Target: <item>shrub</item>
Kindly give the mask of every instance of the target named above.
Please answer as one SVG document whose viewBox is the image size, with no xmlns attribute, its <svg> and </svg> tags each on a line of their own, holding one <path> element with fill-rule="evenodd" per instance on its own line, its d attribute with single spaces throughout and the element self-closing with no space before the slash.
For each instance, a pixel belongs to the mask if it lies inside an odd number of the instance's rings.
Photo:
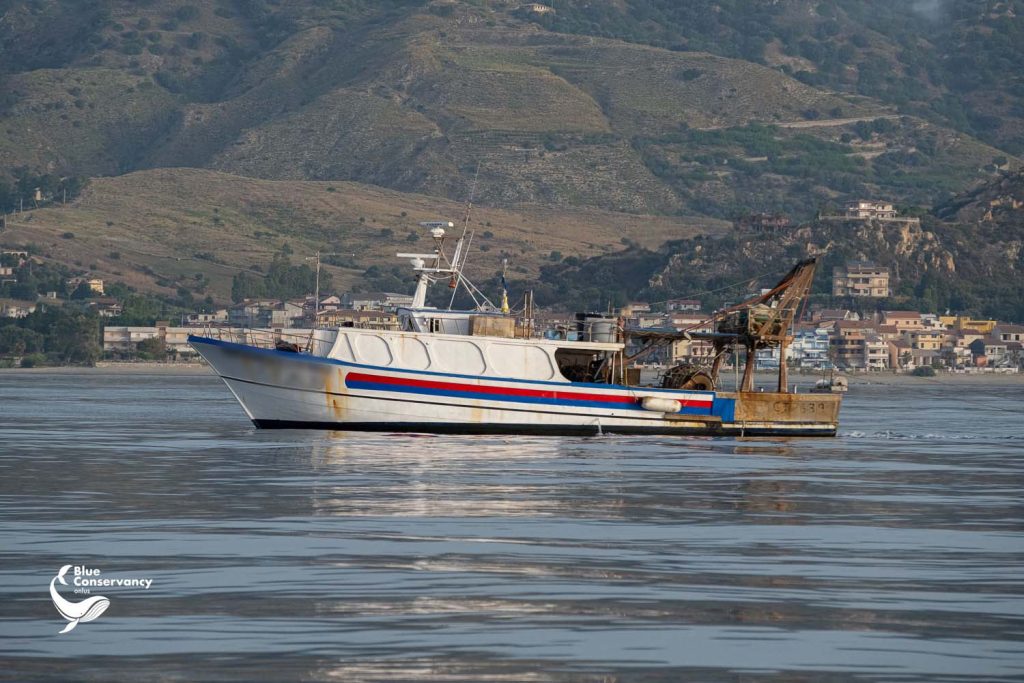
<svg viewBox="0 0 1024 683">
<path fill-rule="evenodd" d="M 19 365 L 23 368 L 31 368 L 44 365 L 46 361 L 46 356 L 41 353 L 34 353 L 23 356 Z"/>
<path fill-rule="evenodd" d="M 935 369 L 930 366 L 922 366 L 914 369 L 910 374 L 917 377 L 934 377 L 936 373 Z"/>
</svg>

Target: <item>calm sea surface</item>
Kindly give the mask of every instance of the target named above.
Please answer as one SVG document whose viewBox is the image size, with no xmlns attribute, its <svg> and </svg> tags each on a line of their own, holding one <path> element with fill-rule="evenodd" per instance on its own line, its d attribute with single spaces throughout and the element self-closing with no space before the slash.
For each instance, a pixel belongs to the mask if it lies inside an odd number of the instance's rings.
<svg viewBox="0 0 1024 683">
<path fill-rule="evenodd" d="M 855 386 L 845 401 L 838 439 L 441 437 L 254 430 L 220 381 L 210 376 L 0 373 L 0 680 L 494 680 L 905 681 L 1024 680 L 1024 384 Z M 74 602 L 102 594 L 111 601 L 105 614 L 68 632 L 49 595 L 49 583 L 66 563 L 100 569 L 102 578 L 152 578 L 150 589 L 113 586 L 75 595 L 71 569 L 59 594 Z"/>
</svg>

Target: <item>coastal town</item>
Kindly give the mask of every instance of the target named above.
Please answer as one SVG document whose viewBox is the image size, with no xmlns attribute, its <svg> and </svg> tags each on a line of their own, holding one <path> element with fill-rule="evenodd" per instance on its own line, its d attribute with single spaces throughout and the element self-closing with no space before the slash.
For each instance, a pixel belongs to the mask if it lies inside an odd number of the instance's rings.
<svg viewBox="0 0 1024 683">
<path fill-rule="evenodd" d="M 84 362 L 175 362 L 200 360 L 187 338 L 192 334 L 212 335 L 222 339 L 273 346 L 281 341 L 302 347 L 317 328 L 346 327 L 386 330 L 399 329 L 398 308 L 412 306 L 412 295 L 389 292 L 354 292 L 315 294 L 289 298 L 242 297 L 230 306 L 217 306 L 212 297 L 190 312 L 179 305 L 177 316 L 154 317 L 145 324 L 126 324 L 124 285 L 108 288 L 102 278 L 85 273 L 58 281 L 49 276 L 54 290 L 38 291 L 38 272 L 46 270 L 46 263 L 24 247 L 0 251 L 0 286 L 21 298 L 0 298 L 0 367 L 45 365 L 41 344 L 33 344 L 2 321 L 13 322 L 49 308 L 80 312 L 95 318 L 95 353 L 85 355 Z M 831 295 L 817 298 L 795 321 L 790 342 L 785 347 L 786 366 L 799 371 L 894 372 L 1020 373 L 1024 368 L 1024 325 L 949 311 L 926 312 L 888 308 L 895 301 L 891 269 L 867 260 L 841 262 L 826 273 Z M 657 302 L 635 301 L 605 312 L 623 328 L 713 333 L 718 312 L 699 299 L 675 298 Z M 658 366 L 709 366 L 716 352 L 711 340 L 682 338 L 646 357 L 646 362 Z M 918 218 L 901 216 L 889 201 L 860 200 L 849 202 L 836 214 L 818 216 L 818 220 L 917 224 Z M 575 313 L 550 308 L 532 310 L 528 330 L 555 338 L 573 339 Z M 780 214 L 747 214 L 733 223 L 736 231 L 775 234 L 791 227 L 788 217 Z M 755 364 L 760 371 L 780 368 L 779 347 L 758 350 Z M 728 358 L 724 366 L 732 367 L 738 359 Z"/>
<path fill-rule="evenodd" d="M 886 310 L 865 318 L 847 309 L 817 309 L 797 325 L 785 359 L 791 368 L 811 370 L 878 371 L 912 371 L 923 366 L 948 371 L 1018 373 L 1024 360 L 1024 326 L 962 316 Z M 289 301 L 253 300 L 209 313 L 194 313 L 175 323 L 162 320 L 151 326 L 103 326 L 102 346 L 106 359 L 138 359 L 140 350 L 159 350 L 167 359 L 182 360 L 196 357 L 187 340 L 190 334 L 211 334 L 227 340 L 261 342 L 268 346 L 280 341 L 299 344 L 310 337 L 315 326 L 344 326 L 388 330 L 398 329 L 397 307 L 410 305 L 412 296 L 382 292 L 325 297 L 319 301 L 319 315 L 315 314 L 313 300 Z M 624 327 L 653 328 L 713 332 L 714 314 L 702 311 L 699 300 L 676 299 L 658 304 L 633 303 L 616 311 Z M 649 359 L 664 364 L 709 364 L 715 350 L 708 340 L 678 340 L 662 355 Z M 572 335 L 574 316 L 571 312 L 537 311 L 534 321 L 534 329 Z M 758 351 L 757 367 L 766 371 L 779 368 L 778 348 Z"/>
<path fill-rule="evenodd" d="M 5 303 L 0 313 L 3 318 L 23 318 L 48 306 L 74 307 L 95 314 L 100 320 L 102 359 L 108 361 L 186 361 L 198 358 L 188 342 L 189 334 L 204 334 L 235 341 L 256 341 L 269 346 L 281 341 L 300 345 L 317 328 L 342 326 L 386 330 L 398 329 L 398 308 L 412 305 L 412 295 L 388 292 L 350 292 L 285 300 L 246 299 L 231 306 L 184 314 L 176 320 L 158 320 L 150 325 L 118 325 L 123 310 L 122 301 L 106 295 L 102 279 L 76 278 L 65 283 L 69 291 L 89 290 L 89 296 L 61 301 L 54 292 L 31 304 Z M 811 305 L 794 327 L 791 342 L 786 349 L 787 366 L 802 370 L 885 371 L 910 372 L 922 367 L 965 373 L 1018 373 L 1024 364 L 1024 325 L 954 314 L 882 309 L 869 314 L 845 308 L 827 308 Z M 695 299 L 673 299 L 660 302 L 632 302 L 612 312 L 623 328 L 713 332 L 715 315 Z M 889 295 L 889 269 L 865 262 L 850 262 L 832 272 L 833 295 L 837 298 L 882 299 Z M 711 342 L 704 339 L 680 339 L 648 361 L 668 365 L 709 363 L 715 352 Z M 539 310 L 533 313 L 532 330 L 571 339 L 575 315 L 569 311 Z M 756 365 L 763 370 L 777 369 L 780 361 L 778 348 L 759 350 Z M 16 349 L 9 349 L 2 360 L 15 367 L 21 360 Z"/>
</svg>

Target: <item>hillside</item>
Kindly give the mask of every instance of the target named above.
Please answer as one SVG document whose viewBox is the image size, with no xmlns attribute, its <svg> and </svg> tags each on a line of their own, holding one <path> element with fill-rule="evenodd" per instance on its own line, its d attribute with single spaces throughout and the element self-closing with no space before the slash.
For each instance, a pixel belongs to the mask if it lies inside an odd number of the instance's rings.
<svg viewBox="0 0 1024 683">
<path fill-rule="evenodd" d="M 696 237 L 670 242 L 655 250 L 639 247 L 587 259 L 577 264 L 548 265 L 542 269 L 541 286 L 519 283 L 523 287 L 534 286 L 539 304 L 567 301 L 580 308 L 606 307 L 609 301 L 620 304 L 630 299 L 661 301 L 673 297 L 700 298 L 708 309 L 718 307 L 771 284 L 798 260 L 812 255 L 820 260 L 811 299 L 831 304 L 831 269 L 849 260 L 869 260 L 891 269 L 893 297 L 886 300 L 844 300 L 841 305 L 873 311 L 876 307 L 965 312 L 1008 320 L 1024 320 L 1024 173 L 1008 174 L 959 197 L 923 216 L 919 224 L 872 221 L 813 221 L 773 234 L 733 231 L 721 238 Z"/>
<path fill-rule="evenodd" d="M 597 3 L 586 0 L 564 0 L 557 3 L 557 12 L 523 15 L 553 31 L 616 38 L 683 51 L 703 51 L 776 67 L 805 83 L 832 90 L 863 95 L 898 108 L 901 113 L 925 117 L 976 136 L 993 145 L 1018 154 L 1024 152 L 1024 124 L 1021 120 L 1024 102 L 1024 3 L 1019 0 L 918 0 L 898 3 L 891 0 L 775 0 L 766 3 L 741 0 L 626 0 L 614 3 Z"/>
<path fill-rule="evenodd" d="M 621 0 L 611 3 L 559 0 L 548 12 L 511 0 L 32 0 L 0 0 L 0 211 L 35 205 L 36 187 L 46 208 L 17 216 L 0 242 L 40 244 L 53 261 L 147 289 L 228 295 L 232 273 L 261 266 L 287 242 L 296 259 L 317 249 L 360 254 L 354 262 L 335 256 L 335 282 L 347 287 L 373 265 L 373 285 L 395 285 L 387 239 L 404 240 L 415 218 L 457 217 L 471 192 L 494 252 L 508 251 L 520 276 L 536 274 L 552 250 L 572 260 L 619 249 L 630 239 L 650 250 L 641 267 L 628 269 L 622 280 L 635 292 L 642 272 L 669 258 L 659 244 L 698 232 L 719 233 L 724 222 L 751 211 L 783 212 L 802 222 L 849 199 L 872 197 L 896 202 L 904 212 L 925 213 L 1022 166 L 1022 0 L 893 3 L 876 0 L 693 0 Z M 1001 237 L 976 221 L 946 223 L 937 212 L 925 224 L 956 258 L 979 259 L 979 273 L 1002 273 Z M 603 290 L 601 279 L 579 283 L 574 298 Z M 969 245 L 976 234 L 996 245 L 986 250 Z M 52 205 L 68 194 L 68 208 Z"/>
<path fill-rule="evenodd" d="M 70 0 L 41 0 L 33 4 L 11 3 L 0 26 L 0 56 L 8 93 L 0 110 L 0 154 L 11 169 L 20 166 L 61 175 L 112 175 L 145 168 L 194 167 L 277 180 L 348 180 L 459 200 L 477 179 L 477 200 L 502 207 L 527 202 L 641 213 L 731 215 L 744 210 L 786 210 L 808 218 L 824 203 L 876 192 L 904 204 L 932 205 L 1003 167 L 1019 165 L 1013 154 L 980 141 L 942 117 L 797 76 L 806 73 L 757 53 L 705 40 L 682 47 L 629 27 L 656 3 L 627 2 L 586 24 L 592 5 L 567 1 L 539 19 L 510 2 L 256 2 L 127 2 L 92 0 L 85 25 L 61 24 Z M 689 10 L 665 11 L 648 19 L 663 22 L 664 31 L 692 35 Z M 736 143 L 751 124 L 771 127 L 772 145 Z M 780 8 L 760 31 L 799 29 Z M 862 127 L 903 110 L 899 125 L 865 132 Z M 847 6 L 841 23 L 851 32 L 855 13 Z M 71 44 L 54 45 L 54 32 Z M 772 3 L 793 10 L 798 2 Z"/>
<path fill-rule="evenodd" d="M 0 239 L 5 245 L 26 247 L 47 261 L 70 265 L 75 271 L 126 283 L 141 290 L 173 294 L 179 286 L 223 302 L 229 300 L 232 277 L 240 271 L 264 272 L 275 254 L 285 252 L 297 263 L 319 250 L 335 252 L 326 268 L 340 288 L 374 289 L 375 281 L 363 275 L 370 266 L 396 267 L 411 291 L 411 276 L 404 260 L 394 258 L 395 252 L 425 250 L 428 241 L 416 222 L 444 218 L 460 222 L 466 210 L 464 204 L 347 182 L 265 181 L 202 170 L 160 169 L 93 181 L 79 199 L 69 205 L 46 208 L 14 216 Z M 533 277 L 553 253 L 592 255 L 622 248 L 624 240 L 655 247 L 665 241 L 704 232 L 723 232 L 726 226 L 711 219 L 697 222 L 676 218 L 525 207 L 519 210 L 475 208 L 471 217 L 476 233 L 469 273 L 471 277 L 489 277 L 499 270 L 502 256 L 509 258 L 510 272 Z"/>
</svg>

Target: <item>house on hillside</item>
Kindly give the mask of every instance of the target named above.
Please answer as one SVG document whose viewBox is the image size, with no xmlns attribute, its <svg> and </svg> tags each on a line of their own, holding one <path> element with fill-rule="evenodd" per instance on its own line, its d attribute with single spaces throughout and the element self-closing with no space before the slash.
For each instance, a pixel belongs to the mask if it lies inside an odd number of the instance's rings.
<svg viewBox="0 0 1024 683">
<path fill-rule="evenodd" d="M 1004 342 L 1024 342 L 1024 326 L 1020 325 L 1002 324 L 998 324 L 993 332 L 993 336 L 997 337 Z"/>
<path fill-rule="evenodd" d="M 0 253 L 0 263 L 2 263 L 16 267 L 19 267 L 25 264 L 29 258 L 29 252 L 24 250 L 2 250 Z"/>
<path fill-rule="evenodd" d="M 864 261 L 851 261 L 842 266 L 836 267 L 833 271 L 833 296 L 839 297 L 843 296 L 881 298 L 891 296 L 889 269 Z"/>
<path fill-rule="evenodd" d="M 122 315 L 123 307 L 118 299 L 110 297 L 98 297 L 88 300 L 87 308 L 96 312 L 99 317 L 112 318 Z"/>
<path fill-rule="evenodd" d="M 68 291 L 73 292 L 84 283 L 88 286 L 92 293 L 104 295 L 104 281 L 98 278 L 80 277 L 67 279 L 66 286 Z"/>
<path fill-rule="evenodd" d="M 885 202 L 862 200 L 848 202 L 845 206 L 844 213 L 844 217 L 853 219 L 868 220 L 884 220 L 897 218 L 897 212 L 893 204 Z"/>
<path fill-rule="evenodd" d="M 625 318 L 634 318 L 642 314 L 651 313 L 651 307 L 649 303 L 643 302 L 630 302 L 619 309 L 619 315 Z"/>
<path fill-rule="evenodd" d="M 820 309 L 812 313 L 812 322 L 821 323 L 825 323 L 839 321 L 856 321 L 861 318 L 856 312 L 845 309 Z"/>
<path fill-rule="evenodd" d="M 366 293 L 344 293 L 340 299 L 340 308 L 355 310 L 369 310 L 394 311 L 400 307 L 412 307 L 413 295 L 388 292 L 368 292 Z"/>
<path fill-rule="evenodd" d="M 21 305 L 21 304 L 10 303 L 8 304 L 4 304 L 0 310 L 0 318 L 25 318 L 36 310 L 36 305 L 30 304 Z"/>
<path fill-rule="evenodd" d="M 901 332 L 919 330 L 924 327 L 921 314 L 915 311 L 882 311 L 882 324 L 887 325 L 893 325 Z"/>
<path fill-rule="evenodd" d="M 666 311 L 671 312 L 699 312 L 701 309 L 701 303 L 699 300 L 685 299 L 671 299 L 666 301 Z"/>
<path fill-rule="evenodd" d="M 540 15 L 551 14 L 555 13 L 555 9 L 549 6 L 539 3 L 527 3 L 520 7 L 521 11 L 528 13 Z"/>
<path fill-rule="evenodd" d="M 357 310 L 353 309 L 335 308 L 336 309 L 321 310 L 318 316 L 318 327 L 356 327 L 368 329 L 396 330 L 400 327 L 397 315 L 394 311 L 388 311 L 377 309 L 365 309 Z"/>
<path fill-rule="evenodd" d="M 212 312 L 201 312 L 189 314 L 186 318 L 186 324 L 189 326 L 202 326 L 209 325 L 214 326 L 228 323 L 229 314 L 228 309 L 219 309 Z"/>
<path fill-rule="evenodd" d="M 939 323 L 947 328 L 951 328 L 958 331 L 963 330 L 977 330 L 985 334 L 990 334 L 997 324 L 997 320 L 983 319 L 973 319 L 969 316 L 956 316 L 946 315 L 938 317 Z"/>
</svg>

